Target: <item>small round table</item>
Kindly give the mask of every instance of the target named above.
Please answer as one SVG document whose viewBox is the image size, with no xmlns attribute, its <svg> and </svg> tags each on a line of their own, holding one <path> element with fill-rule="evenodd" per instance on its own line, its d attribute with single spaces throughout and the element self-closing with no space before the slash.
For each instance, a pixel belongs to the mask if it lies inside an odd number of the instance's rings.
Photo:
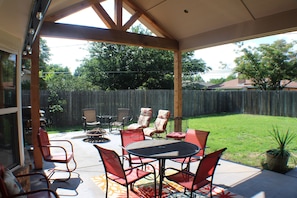
<svg viewBox="0 0 297 198">
<path fill-rule="evenodd" d="M 159 189 L 159 195 L 161 198 L 162 192 L 162 184 L 164 176 L 165 168 L 165 160 L 168 159 L 172 159 L 189 157 L 194 155 L 199 152 L 200 148 L 197 145 L 190 143 L 182 141 L 174 140 L 143 140 L 145 141 L 140 141 L 132 143 L 126 146 L 126 149 L 128 153 L 134 155 L 147 158 L 151 158 L 158 159 L 159 161 L 159 174 L 160 178 Z"/>
</svg>

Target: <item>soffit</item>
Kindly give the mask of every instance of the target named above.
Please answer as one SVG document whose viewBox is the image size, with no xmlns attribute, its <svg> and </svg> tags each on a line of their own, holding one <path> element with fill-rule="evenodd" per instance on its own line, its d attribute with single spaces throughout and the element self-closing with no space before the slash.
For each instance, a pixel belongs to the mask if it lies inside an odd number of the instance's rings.
<svg viewBox="0 0 297 198">
<path fill-rule="evenodd" d="M 0 30 L 1 30 L 21 39 L 23 41 L 26 34 L 27 27 L 31 12 L 31 8 L 33 3 L 33 0 L 22 0 L 21 4 L 20 1 L 16 0 L 0 0 Z"/>
<path fill-rule="evenodd" d="M 281 0 L 283 1 L 275 0 L 248 0 L 244 1 L 224 0 L 216 1 L 194 0 L 181 1 L 179 0 L 151 0 L 149 1 L 138 1 L 141 8 L 147 12 L 156 21 L 171 34 L 172 34 L 175 39 L 180 40 L 199 34 L 229 26 L 239 24 L 248 21 L 255 21 L 260 18 L 269 16 L 297 8 L 297 1 L 293 0 Z M 187 9 L 188 13 L 183 12 Z"/>
</svg>

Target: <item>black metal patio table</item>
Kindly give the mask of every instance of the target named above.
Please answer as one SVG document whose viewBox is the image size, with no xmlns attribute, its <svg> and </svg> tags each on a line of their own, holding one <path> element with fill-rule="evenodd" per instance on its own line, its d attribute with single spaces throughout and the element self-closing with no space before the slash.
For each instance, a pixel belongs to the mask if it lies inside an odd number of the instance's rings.
<svg viewBox="0 0 297 198">
<path fill-rule="evenodd" d="M 163 196 L 162 195 L 162 184 L 164 176 L 165 168 L 165 160 L 168 159 L 183 158 L 192 156 L 196 154 L 200 149 L 198 146 L 191 143 L 186 142 L 177 140 L 146 140 L 142 141 L 136 142 L 129 144 L 126 148 L 127 152 L 130 154 L 142 157 L 158 159 L 159 161 L 159 174 L 160 178 L 159 185 L 159 197 Z"/>
</svg>

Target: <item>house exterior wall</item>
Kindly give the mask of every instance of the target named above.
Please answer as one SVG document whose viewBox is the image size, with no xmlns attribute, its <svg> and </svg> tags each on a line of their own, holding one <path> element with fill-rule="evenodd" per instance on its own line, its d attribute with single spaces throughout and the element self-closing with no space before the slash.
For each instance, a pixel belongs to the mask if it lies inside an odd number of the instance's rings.
<svg viewBox="0 0 297 198">
<path fill-rule="evenodd" d="M 24 163 L 24 151 L 22 126 L 21 105 L 22 104 L 21 97 L 21 80 L 20 76 L 21 72 L 20 67 L 21 69 L 21 60 L 22 54 L 21 56 L 22 47 L 23 43 L 21 38 L 18 38 L 13 35 L 6 32 L 2 30 L 0 30 L 0 50 L 17 55 L 16 76 L 16 94 L 17 102 L 15 107 L 1 108 L 0 109 L 0 115 L 6 115 L 14 113 L 18 114 L 17 115 L 17 132 L 17 136 L 19 144 L 19 154 L 15 157 L 19 158 L 20 164 L 18 165 L 23 165 Z"/>
</svg>

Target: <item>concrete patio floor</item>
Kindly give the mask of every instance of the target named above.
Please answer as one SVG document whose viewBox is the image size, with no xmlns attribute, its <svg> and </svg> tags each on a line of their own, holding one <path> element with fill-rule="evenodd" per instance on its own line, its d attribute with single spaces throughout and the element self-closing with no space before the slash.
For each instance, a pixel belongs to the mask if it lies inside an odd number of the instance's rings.
<svg viewBox="0 0 297 198">
<path fill-rule="evenodd" d="M 289 172 L 285 175 L 266 170 L 262 170 L 224 160 L 220 160 L 219 165 L 216 170 L 214 180 L 214 184 L 226 188 L 230 191 L 244 197 L 263 198 L 281 198 L 279 197 L 293 198 L 297 198 L 297 170 L 295 169 Z M 80 132 L 62 133 L 50 135 L 50 139 L 65 139 L 69 140 L 73 143 L 75 151 L 75 156 L 78 166 L 71 179 L 66 182 L 60 182 L 54 181 L 51 186 L 62 198 L 67 197 L 79 197 L 84 198 L 105 197 L 105 192 L 100 189 L 92 180 L 93 177 L 104 174 L 104 169 L 102 164 L 99 160 L 99 155 L 92 143 L 84 142 L 83 139 L 87 137 L 84 132 Z M 105 136 L 111 140 L 105 143 L 98 143 L 100 146 L 115 150 L 121 155 L 121 146 L 120 135 L 116 134 L 108 134 Z M 166 166 L 180 167 L 180 165 L 169 160 L 166 161 Z M 44 170 L 45 170 L 54 166 L 54 164 L 48 163 L 44 163 Z M 192 163 L 196 165 L 191 165 L 191 170 L 194 171 L 197 167 L 197 163 Z M 39 186 L 32 181 L 33 188 Z"/>
</svg>

